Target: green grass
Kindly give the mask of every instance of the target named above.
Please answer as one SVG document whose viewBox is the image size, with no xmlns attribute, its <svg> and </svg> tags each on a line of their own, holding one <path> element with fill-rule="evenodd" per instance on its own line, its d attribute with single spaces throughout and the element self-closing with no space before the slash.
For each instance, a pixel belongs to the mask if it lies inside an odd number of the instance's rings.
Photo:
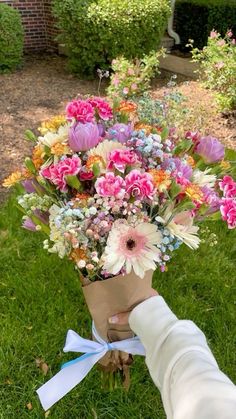
<svg viewBox="0 0 236 419">
<path fill-rule="evenodd" d="M 1 326 L 0 343 L 0 419 L 44 418 L 45 416 L 37 398 L 36 389 L 58 371 L 62 362 L 74 356 L 62 354 L 63 343 L 67 331 L 70 327 L 85 336 L 89 336 L 91 322 L 81 292 L 78 279 L 71 264 L 47 253 L 41 247 L 42 236 L 25 231 L 20 228 L 20 217 L 9 200 L 5 207 L 0 208 L 0 288 L 1 292 L 0 305 Z M 211 228 L 218 236 L 218 246 L 211 248 L 204 244 L 199 250 L 194 252 L 182 247 L 170 265 L 168 273 L 155 275 L 155 286 L 179 317 L 193 320 L 205 333 L 221 368 L 235 381 L 235 344 L 236 328 L 234 320 L 236 295 L 234 285 L 235 279 L 236 231 L 229 231 L 222 224 L 214 223 Z M 111 419 L 165 418 L 160 397 L 156 388 L 149 377 L 143 359 L 137 357 L 132 368 L 132 383 L 129 393 L 117 388 L 112 394 L 100 390 L 100 373 L 94 368 L 81 384 L 50 410 L 49 419 L 80 419 L 87 418 Z M 46 378 L 36 365 L 35 358 L 43 358 L 50 368 Z M 32 410 L 28 410 L 26 404 L 32 402 Z"/>
</svg>

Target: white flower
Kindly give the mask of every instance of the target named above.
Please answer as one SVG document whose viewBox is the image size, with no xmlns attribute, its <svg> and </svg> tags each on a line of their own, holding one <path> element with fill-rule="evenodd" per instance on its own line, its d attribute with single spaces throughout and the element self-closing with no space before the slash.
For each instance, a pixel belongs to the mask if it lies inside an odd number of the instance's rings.
<svg viewBox="0 0 236 419">
<path fill-rule="evenodd" d="M 112 274 L 115 275 L 119 273 L 124 266 L 127 274 L 129 274 L 133 268 L 136 275 L 142 278 L 147 270 L 156 270 L 156 264 L 154 263 L 160 260 L 160 250 L 155 246 L 161 243 L 162 236 L 154 224 L 146 223 L 145 222 L 133 227 L 128 224 L 126 220 L 116 220 L 109 234 L 106 247 L 102 259 L 104 262 L 103 269 Z"/>
<path fill-rule="evenodd" d="M 51 147 L 57 143 L 65 143 L 69 140 L 68 139 L 70 124 L 67 124 L 60 126 L 57 132 L 52 132 L 48 131 L 44 136 L 40 136 L 38 139 L 40 143 L 49 147 Z"/>
<path fill-rule="evenodd" d="M 199 187 L 203 187 L 205 186 L 210 187 L 214 187 L 217 177 L 213 174 L 207 174 L 212 170 L 210 169 L 205 169 L 205 171 L 201 171 L 197 169 L 193 171 L 193 183 L 198 185 Z"/>
<path fill-rule="evenodd" d="M 107 166 L 108 160 L 108 156 L 111 151 L 118 149 L 128 149 L 124 145 L 116 141 L 106 140 L 102 141 L 104 142 L 99 143 L 96 147 L 92 149 L 88 152 L 88 156 L 92 156 L 96 155 L 101 156 Z"/>
</svg>

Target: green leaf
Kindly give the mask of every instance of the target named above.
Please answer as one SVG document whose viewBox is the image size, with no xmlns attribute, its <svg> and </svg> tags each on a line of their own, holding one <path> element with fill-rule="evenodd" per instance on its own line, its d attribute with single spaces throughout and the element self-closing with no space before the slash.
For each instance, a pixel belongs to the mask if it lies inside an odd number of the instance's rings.
<svg viewBox="0 0 236 419">
<path fill-rule="evenodd" d="M 226 148 L 225 151 L 225 160 L 227 160 L 236 164 L 236 150 Z"/>
<path fill-rule="evenodd" d="M 178 155 L 189 150 L 191 149 L 189 148 L 191 148 L 193 144 L 191 140 L 189 140 L 185 139 L 181 141 L 174 150 L 173 154 L 176 155 Z"/>
<path fill-rule="evenodd" d="M 29 141 L 36 142 L 37 140 L 37 138 L 31 130 L 26 130 L 25 133 L 25 139 Z"/>
<path fill-rule="evenodd" d="M 82 190 L 82 186 L 81 183 L 77 177 L 78 176 L 69 175 L 67 176 L 66 177 L 66 181 L 69 186 L 77 190 Z"/>
<path fill-rule="evenodd" d="M 24 162 L 27 169 L 33 174 L 37 174 L 37 172 L 34 164 L 32 160 L 32 158 L 31 160 L 28 156 L 25 160 L 25 162 Z"/>
<path fill-rule="evenodd" d="M 168 139 L 167 138 L 169 133 L 169 129 L 166 127 L 162 130 L 161 135 L 162 140 Z"/>
<path fill-rule="evenodd" d="M 181 190 L 181 186 L 179 185 L 174 181 L 173 180 L 169 193 L 170 191 L 170 195 L 172 199 L 176 197 L 180 192 Z"/>
<path fill-rule="evenodd" d="M 98 163 L 94 163 L 96 164 L 93 164 L 92 170 L 95 177 L 98 177 L 99 176 L 101 171 L 100 172 L 100 167 Z"/>
</svg>

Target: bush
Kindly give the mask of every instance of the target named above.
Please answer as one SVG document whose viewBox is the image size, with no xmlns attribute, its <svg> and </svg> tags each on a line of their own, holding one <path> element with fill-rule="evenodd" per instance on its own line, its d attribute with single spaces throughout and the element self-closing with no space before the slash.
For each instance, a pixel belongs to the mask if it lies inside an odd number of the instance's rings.
<svg viewBox="0 0 236 419">
<path fill-rule="evenodd" d="M 202 75 L 205 86 L 216 91 L 217 100 L 222 110 L 226 110 L 236 108 L 236 42 L 231 31 L 228 31 L 224 39 L 216 31 L 212 31 L 208 40 L 208 44 L 201 50 L 194 48 L 192 51 L 193 60 L 201 63 L 201 67 L 200 74 Z"/>
<path fill-rule="evenodd" d="M 184 48 L 190 38 L 194 40 L 194 46 L 201 49 L 207 44 L 207 39 L 211 30 L 214 28 L 222 35 L 224 35 L 228 29 L 232 29 L 235 34 L 236 32 L 236 0 L 177 0 L 176 7 L 176 32 L 180 35 L 182 48 L 183 46 Z"/>
<path fill-rule="evenodd" d="M 54 0 L 53 10 L 58 23 L 58 27 L 61 32 L 60 39 L 66 46 L 68 51 L 70 69 L 74 72 L 91 75 L 97 67 L 103 69 L 108 66 L 115 57 L 122 55 L 126 58 L 139 58 L 153 50 L 157 50 L 159 44 L 167 23 L 170 12 L 169 0 L 96 0 Z"/>
<path fill-rule="evenodd" d="M 20 65 L 22 61 L 23 51 L 23 43 L 24 35 L 23 28 L 20 15 L 18 11 L 9 6 L 5 4 L 0 4 L 0 72 L 3 72 L 16 69 Z"/>
</svg>

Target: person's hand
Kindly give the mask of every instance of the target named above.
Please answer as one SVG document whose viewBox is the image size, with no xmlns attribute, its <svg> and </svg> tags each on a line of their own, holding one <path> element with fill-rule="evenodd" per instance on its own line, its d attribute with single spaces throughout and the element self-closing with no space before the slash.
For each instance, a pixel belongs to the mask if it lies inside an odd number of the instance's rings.
<svg viewBox="0 0 236 419">
<path fill-rule="evenodd" d="M 108 320 L 110 324 L 127 325 L 128 323 L 129 316 L 131 312 L 129 311 L 126 312 L 118 313 L 109 318 Z M 149 297 L 147 299 L 151 298 L 152 297 L 157 296 L 158 294 L 156 290 L 152 289 L 152 290 Z"/>
</svg>

